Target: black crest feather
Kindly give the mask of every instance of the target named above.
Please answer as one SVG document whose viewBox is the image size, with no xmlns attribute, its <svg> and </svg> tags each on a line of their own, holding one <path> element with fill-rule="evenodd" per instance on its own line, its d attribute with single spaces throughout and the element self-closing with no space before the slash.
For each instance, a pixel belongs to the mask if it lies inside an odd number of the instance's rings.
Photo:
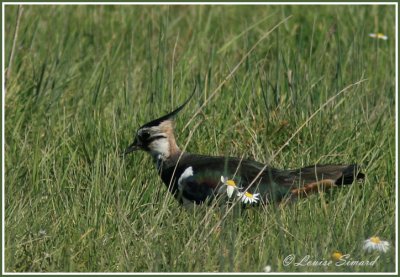
<svg viewBox="0 0 400 277">
<path fill-rule="evenodd" d="M 163 121 L 170 120 L 183 109 L 186 105 L 191 99 L 194 95 L 196 90 L 196 85 L 192 93 L 186 101 L 173 111 L 168 114 L 156 119 L 141 126 L 141 128 L 147 127 L 151 127 L 160 125 Z"/>
</svg>

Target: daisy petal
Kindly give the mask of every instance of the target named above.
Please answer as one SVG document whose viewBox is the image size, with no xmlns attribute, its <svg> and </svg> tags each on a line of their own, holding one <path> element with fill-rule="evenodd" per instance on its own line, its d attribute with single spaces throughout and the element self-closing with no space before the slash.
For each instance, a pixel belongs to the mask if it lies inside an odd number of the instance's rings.
<svg viewBox="0 0 400 277">
<path fill-rule="evenodd" d="M 227 189 L 226 189 L 228 197 L 231 198 L 235 190 L 235 187 L 231 186 L 227 186 Z"/>
</svg>

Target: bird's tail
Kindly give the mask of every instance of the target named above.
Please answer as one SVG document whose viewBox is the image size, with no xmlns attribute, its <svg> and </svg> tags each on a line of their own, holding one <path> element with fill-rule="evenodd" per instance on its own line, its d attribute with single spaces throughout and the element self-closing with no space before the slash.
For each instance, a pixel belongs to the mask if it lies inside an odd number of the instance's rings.
<svg viewBox="0 0 400 277">
<path fill-rule="evenodd" d="M 294 182 L 294 186 L 291 190 L 292 196 L 306 196 L 313 192 L 324 191 L 333 187 L 352 184 L 356 180 L 363 180 L 365 176 L 360 170 L 359 166 L 355 164 L 350 165 L 319 165 L 311 166 L 291 171 L 291 174 L 297 182 Z"/>
</svg>

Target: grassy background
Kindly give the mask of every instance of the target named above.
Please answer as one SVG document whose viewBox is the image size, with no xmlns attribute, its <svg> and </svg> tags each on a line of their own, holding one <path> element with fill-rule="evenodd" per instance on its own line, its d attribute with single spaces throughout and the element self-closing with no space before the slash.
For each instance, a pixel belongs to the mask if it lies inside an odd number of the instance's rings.
<svg viewBox="0 0 400 277">
<path fill-rule="evenodd" d="M 273 271 L 395 271 L 395 8 L 385 6 L 74 6 L 24 6 L 11 76 L 7 83 L 5 133 L 5 271 L 27 271 L 192 272 L 217 271 L 260 272 L 269 264 Z M 123 160 L 117 154 L 130 143 L 138 126 L 173 109 L 189 95 L 196 82 L 199 88 L 195 97 L 177 119 L 177 138 L 180 145 L 185 145 L 190 135 L 190 130 L 194 130 L 187 151 L 216 155 L 244 156 L 282 168 L 292 168 L 318 163 L 361 163 L 367 175 L 364 185 L 355 185 L 299 201 L 292 205 L 273 205 L 263 208 L 235 211 L 223 217 L 224 211 L 204 206 L 187 213 L 172 199 L 145 153 L 136 153 Z M 352 260 L 372 260 L 381 255 L 375 266 L 283 266 L 283 259 L 292 253 L 298 263 L 307 254 L 314 260 L 329 260 L 334 249 L 350 254 Z M 290 19 L 262 41 L 186 129 L 185 124 L 259 39 L 281 20 L 291 15 Z M 271 159 L 274 154 L 312 113 L 343 88 L 365 78 L 365 82 L 349 89 L 317 114 L 281 152 Z M 6 6 L 5 11 L 5 48 L 6 66 L 11 49 L 17 11 L 16 6 Z M 391 242 L 392 249 L 385 254 L 362 252 L 362 241 L 373 234 Z M 390 36 L 388 41 L 371 39 L 367 34 L 378 31 Z"/>
</svg>

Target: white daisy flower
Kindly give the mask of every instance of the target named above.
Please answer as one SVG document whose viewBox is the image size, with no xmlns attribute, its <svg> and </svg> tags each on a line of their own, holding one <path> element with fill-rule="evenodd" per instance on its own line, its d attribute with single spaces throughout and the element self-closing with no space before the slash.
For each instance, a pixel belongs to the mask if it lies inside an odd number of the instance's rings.
<svg viewBox="0 0 400 277">
<path fill-rule="evenodd" d="M 370 32 L 369 37 L 378 39 L 387 40 L 388 38 L 389 37 L 381 33 L 371 33 Z"/>
<path fill-rule="evenodd" d="M 379 238 L 380 237 L 374 236 L 364 241 L 364 244 L 363 249 L 367 251 L 367 252 L 371 252 L 375 250 L 379 251 L 380 252 L 384 252 L 384 253 L 388 251 L 390 247 L 390 243 L 388 241 L 384 241 Z"/>
<path fill-rule="evenodd" d="M 258 193 L 253 194 L 248 192 L 239 192 L 237 195 L 241 200 L 243 203 L 248 204 L 257 203 L 259 200 L 259 198 L 258 198 L 260 194 Z"/>
<path fill-rule="evenodd" d="M 229 198 L 231 198 L 235 190 L 239 189 L 236 185 L 236 183 L 231 179 L 226 178 L 228 177 L 221 176 L 221 181 L 225 186 L 226 184 L 226 191 Z"/>
</svg>

